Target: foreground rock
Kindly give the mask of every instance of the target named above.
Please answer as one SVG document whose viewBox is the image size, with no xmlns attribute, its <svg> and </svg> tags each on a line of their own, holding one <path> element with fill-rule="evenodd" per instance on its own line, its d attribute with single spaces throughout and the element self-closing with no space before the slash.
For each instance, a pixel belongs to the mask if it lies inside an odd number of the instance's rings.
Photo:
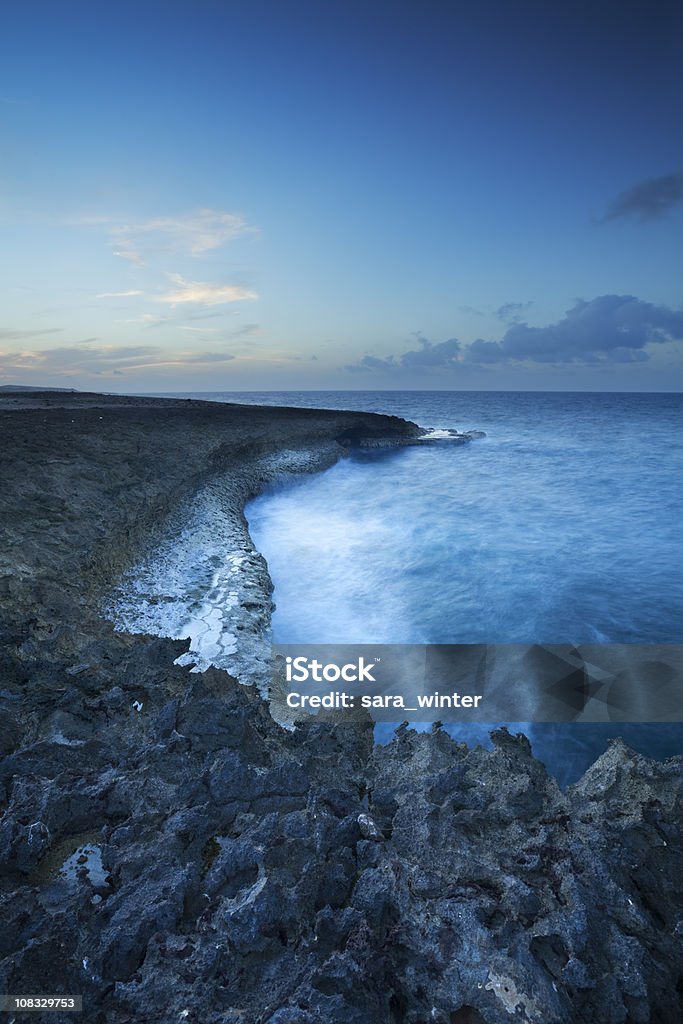
<svg viewBox="0 0 683 1024">
<path fill-rule="evenodd" d="M 174 663 L 187 643 L 115 633 L 95 612 L 102 592 L 148 541 L 156 522 L 211 474 L 230 472 L 236 520 L 278 446 L 309 453 L 309 468 L 339 456 L 337 438 L 414 430 L 379 417 L 177 405 L 109 406 L 90 397 L 90 406 L 9 413 L 3 422 L 12 472 L 3 474 L 3 527 L 8 538 L 0 604 L 2 667 L 0 871 L 0 992 L 21 994 L 82 993 L 88 1023 L 313 1024 L 562 1022 L 678 1022 L 681 1018 L 681 876 L 680 759 L 655 764 L 617 743 L 564 795 L 532 756 L 526 739 L 498 732 L 492 753 L 459 746 L 441 731 L 418 735 L 403 728 L 388 747 L 374 748 L 370 721 L 343 725 L 322 721 L 287 732 L 274 723 L 258 694 L 215 668 L 198 674 Z M 75 1017 L 50 1013 L 53 1024 Z"/>
</svg>

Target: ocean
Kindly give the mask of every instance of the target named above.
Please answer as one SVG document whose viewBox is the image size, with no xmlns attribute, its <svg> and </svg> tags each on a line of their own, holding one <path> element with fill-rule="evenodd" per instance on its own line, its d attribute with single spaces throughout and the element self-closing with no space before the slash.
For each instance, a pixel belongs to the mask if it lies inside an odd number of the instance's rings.
<svg viewBox="0 0 683 1024">
<path fill-rule="evenodd" d="M 266 558 L 274 585 L 273 639 L 280 643 L 683 643 L 683 394 L 655 394 L 413 391 L 327 392 L 190 393 L 181 396 L 247 403 L 364 410 L 404 416 L 425 427 L 483 430 L 487 436 L 460 447 L 451 443 L 355 452 L 323 473 L 297 478 L 252 500 L 246 511 L 253 542 Z M 640 751 L 660 757 L 682 752 L 683 725 L 533 726 L 526 728 L 537 753 L 563 783 L 574 780 L 604 747 L 609 736 L 621 735 Z M 449 731 L 466 740 L 487 742 L 486 728 L 450 725 Z M 378 740 L 387 740 L 394 727 L 377 725 Z"/>
</svg>

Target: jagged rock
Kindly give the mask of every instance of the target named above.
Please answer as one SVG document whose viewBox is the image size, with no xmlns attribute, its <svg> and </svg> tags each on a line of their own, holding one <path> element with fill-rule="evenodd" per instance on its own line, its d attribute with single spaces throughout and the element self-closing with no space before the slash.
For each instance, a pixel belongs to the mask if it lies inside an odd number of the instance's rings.
<svg viewBox="0 0 683 1024">
<path fill-rule="evenodd" d="M 371 839 L 380 840 L 384 838 L 381 832 L 371 817 L 366 814 L 359 814 L 357 820 L 361 834 L 366 839 Z"/>
<path fill-rule="evenodd" d="M 492 752 L 460 746 L 441 730 L 418 734 L 404 727 L 386 747 L 375 747 L 370 720 L 308 722 L 289 732 L 274 722 L 256 690 L 215 669 L 196 674 L 177 662 L 187 643 L 115 633 L 97 612 L 100 594 L 148 540 L 153 524 L 209 471 L 233 473 L 236 523 L 245 497 L 258 483 L 257 454 L 284 442 L 330 453 L 343 429 L 368 429 L 368 418 L 351 415 L 203 407 L 198 403 L 110 405 L 96 396 L 68 396 L 68 416 L 54 404 L 4 415 L 5 453 L 14 474 L 3 474 L 2 522 L 7 538 L 0 589 L 4 761 L 0 764 L 0 991 L 11 993 L 81 993 L 88 1024 L 166 1024 L 173 1021 L 219 1024 L 453 1024 L 679 1023 L 681 1019 L 681 758 L 657 764 L 616 743 L 564 794 L 533 756 L 527 739 L 497 731 Z M 73 1015 L 53 1013 L 50 1024 L 66 1024 Z M 408 429 L 378 419 L 372 429 Z"/>
</svg>

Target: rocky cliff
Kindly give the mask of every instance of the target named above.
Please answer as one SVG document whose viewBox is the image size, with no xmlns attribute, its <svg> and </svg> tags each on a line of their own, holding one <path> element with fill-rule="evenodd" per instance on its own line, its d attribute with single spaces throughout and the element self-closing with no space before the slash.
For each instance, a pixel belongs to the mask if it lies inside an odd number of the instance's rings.
<svg viewBox="0 0 683 1024">
<path fill-rule="evenodd" d="M 617 743 L 564 794 L 520 737 L 496 732 L 493 751 L 469 750 L 438 730 L 420 736 L 404 728 L 387 747 L 375 747 L 370 721 L 306 723 L 291 733 L 276 725 L 256 690 L 215 669 L 196 674 L 174 663 L 187 643 L 115 633 L 99 612 L 102 596 L 174 509 L 206 480 L 220 476 L 234 501 L 235 539 L 249 556 L 246 572 L 262 597 L 243 616 L 243 649 L 258 654 L 256 639 L 269 617 L 267 569 L 250 543 L 241 512 L 245 500 L 278 472 L 318 468 L 335 460 L 348 440 L 417 437 L 417 428 L 400 420 L 356 414 L 48 394 L 17 399 L 0 414 L 2 437 L 0 636 L 2 644 L 0 801 L 0 992 L 18 994 L 82 993 L 85 1021 L 103 1024 L 190 1022 L 205 1024 L 399 1024 L 677 1022 L 681 1020 L 681 759 L 655 764 Z M 75 1017 L 52 1012 L 44 1018 L 57 1024 Z"/>
</svg>

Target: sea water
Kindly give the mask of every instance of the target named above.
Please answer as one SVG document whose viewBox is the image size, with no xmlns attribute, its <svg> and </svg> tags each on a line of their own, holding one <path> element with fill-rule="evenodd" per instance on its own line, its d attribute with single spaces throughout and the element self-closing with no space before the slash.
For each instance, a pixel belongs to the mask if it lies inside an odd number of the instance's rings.
<svg viewBox="0 0 683 1024">
<path fill-rule="evenodd" d="M 485 430 L 486 437 L 461 446 L 449 443 L 356 452 L 323 473 L 304 477 L 267 491 L 248 505 L 247 516 L 254 543 L 267 560 L 274 585 L 273 639 L 280 643 L 683 643 L 683 395 L 673 394 L 393 391 L 389 392 L 279 392 L 201 395 L 216 400 L 370 411 L 400 415 L 426 427 Z M 604 747 L 608 736 L 621 735 L 641 751 L 660 757 L 680 752 L 683 726 L 534 726 L 528 729 L 537 752 L 564 782 L 575 777 Z M 449 726 L 453 734 L 481 740 L 484 732 L 473 727 Z M 386 739 L 391 729 L 378 726 L 378 736 Z"/>
</svg>

